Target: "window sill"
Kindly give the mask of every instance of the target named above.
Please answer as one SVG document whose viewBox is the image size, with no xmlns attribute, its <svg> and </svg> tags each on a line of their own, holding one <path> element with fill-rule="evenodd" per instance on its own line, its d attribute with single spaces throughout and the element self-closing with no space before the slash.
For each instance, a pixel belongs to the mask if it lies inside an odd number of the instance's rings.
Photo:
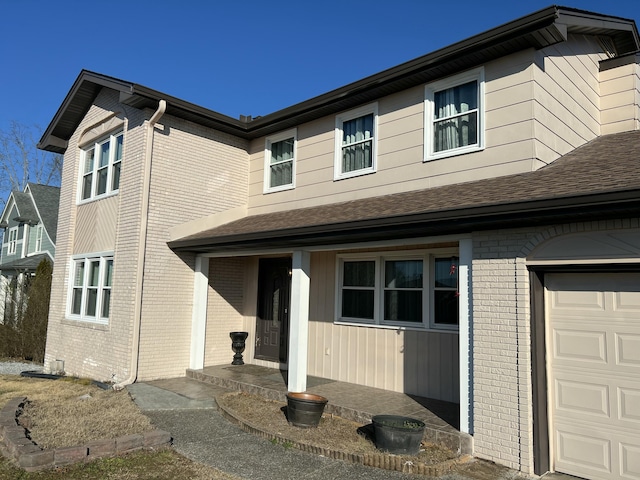
<svg viewBox="0 0 640 480">
<path fill-rule="evenodd" d="M 458 334 L 458 327 L 440 328 L 428 327 L 422 324 L 413 326 L 414 325 L 400 325 L 378 324 L 359 322 L 353 322 L 337 320 L 333 321 L 334 325 L 373 328 L 403 331 L 418 331 L 436 333 L 449 333 Z"/>
<path fill-rule="evenodd" d="M 275 187 L 271 188 L 268 188 L 263 190 L 263 194 L 269 194 L 274 193 L 291 190 L 295 189 L 295 185 L 284 185 L 282 186 Z"/>
<path fill-rule="evenodd" d="M 103 323 L 95 321 L 85 320 L 77 318 L 66 317 L 62 320 L 62 324 L 66 325 L 73 326 L 95 330 L 104 331 L 108 331 L 109 327 L 108 323 Z"/>
<path fill-rule="evenodd" d="M 372 169 L 363 169 L 341 174 L 334 176 L 334 181 L 344 180 L 347 179 L 376 173 L 376 169 L 370 168 Z"/>
<path fill-rule="evenodd" d="M 446 158 L 477 152 L 484 150 L 484 146 L 474 145 L 469 147 L 463 147 L 455 149 L 448 150 L 429 155 L 424 158 L 423 162 L 427 162 L 440 159 Z"/>
<path fill-rule="evenodd" d="M 83 205 L 91 203 L 97 201 L 112 197 L 118 194 L 119 190 L 116 191 L 89 198 L 77 201 L 77 205 Z"/>
</svg>

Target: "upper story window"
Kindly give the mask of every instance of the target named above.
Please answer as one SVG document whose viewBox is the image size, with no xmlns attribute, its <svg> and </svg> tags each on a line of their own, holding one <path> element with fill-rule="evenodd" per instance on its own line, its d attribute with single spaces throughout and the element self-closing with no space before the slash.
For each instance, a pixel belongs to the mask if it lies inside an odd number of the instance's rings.
<svg viewBox="0 0 640 480">
<path fill-rule="evenodd" d="M 338 256 L 338 275 L 336 315 L 337 321 L 342 322 L 392 326 L 401 326 L 418 328 L 451 329 L 457 328 L 459 320 L 458 259 L 456 255 L 433 254 L 421 252 L 386 252 L 379 254 L 347 254 Z"/>
<path fill-rule="evenodd" d="M 266 138 L 265 144 L 264 187 L 264 193 L 279 191 L 294 188 L 295 184 L 295 162 L 297 143 L 296 137 L 297 133 L 295 129 Z"/>
<path fill-rule="evenodd" d="M 75 258 L 72 262 L 72 271 L 70 299 L 68 312 L 70 318 L 107 325 L 109 317 L 113 269 L 113 256 L 99 255 L 94 257 Z"/>
<path fill-rule="evenodd" d="M 336 117 L 336 135 L 334 169 L 334 180 L 375 172 L 376 170 L 377 104 L 371 104 L 343 114 Z"/>
<path fill-rule="evenodd" d="M 117 192 L 119 188 L 123 148 L 123 133 L 119 132 L 111 135 L 107 138 L 90 145 L 83 150 L 83 165 L 81 185 L 81 200 L 87 200 L 111 194 Z"/>
<path fill-rule="evenodd" d="M 34 252 L 41 252 L 42 250 L 42 245 L 43 233 L 44 229 L 42 225 L 37 225 L 36 228 L 35 248 Z"/>
<path fill-rule="evenodd" d="M 480 68 L 429 84 L 425 88 L 425 160 L 429 160 L 481 150 L 484 146 L 484 134 L 483 130 L 484 120 L 484 70 Z"/>
<path fill-rule="evenodd" d="M 17 249 L 18 227 L 13 227 L 9 229 L 8 236 L 8 254 L 11 255 L 16 253 Z"/>
</svg>

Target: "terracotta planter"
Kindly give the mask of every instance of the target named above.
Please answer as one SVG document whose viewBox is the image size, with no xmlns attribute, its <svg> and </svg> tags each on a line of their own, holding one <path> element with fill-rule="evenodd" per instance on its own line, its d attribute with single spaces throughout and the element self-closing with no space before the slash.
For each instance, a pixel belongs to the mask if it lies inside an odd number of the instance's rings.
<svg viewBox="0 0 640 480">
<path fill-rule="evenodd" d="M 415 455 L 419 453 L 420 445 L 423 438 L 425 427 L 425 423 L 419 420 L 408 417 L 393 415 L 377 415 L 372 418 L 372 422 L 374 427 L 376 448 L 380 450 L 395 454 L 402 454 Z"/>
<path fill-rule="evenodd" d="M 297 427 L 308 428 L 317 427 L 325 407 L 328 401 L 325 397 L 309 393 L 297 393 L 289 392 L 287 395 L 287 419 L 290 424 Z"/>
</svg>

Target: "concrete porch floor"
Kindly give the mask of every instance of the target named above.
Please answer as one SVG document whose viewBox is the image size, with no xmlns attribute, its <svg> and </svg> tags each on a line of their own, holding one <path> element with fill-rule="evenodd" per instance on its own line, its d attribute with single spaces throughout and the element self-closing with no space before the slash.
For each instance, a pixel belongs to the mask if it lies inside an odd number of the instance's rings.
<svg viewBox="0 0 640 480">
<path fill-rule="evenodd" d="M 307 376 L 307 392 L 325 396 L 329 400 L 324 412 L 330 413 L 365 424 L 370 423 L 372 416 L 380 414 L 401 415 L 421 420 L 426 423 L 425 440 L 444 444 L 453 450 L 463 453 L 472 453 L 472 444 L 470 436 L 459 431 L 459 404 L 420 397 L 392 391 L 317 377 Z M 206 367 L 200 370 L 186 370 L 187 377 L 219 387 L 258 395 L 273 400 L 286 403 L 287 381 L 287 371 L 255 365 L 223 365 Z"/>
</svg>

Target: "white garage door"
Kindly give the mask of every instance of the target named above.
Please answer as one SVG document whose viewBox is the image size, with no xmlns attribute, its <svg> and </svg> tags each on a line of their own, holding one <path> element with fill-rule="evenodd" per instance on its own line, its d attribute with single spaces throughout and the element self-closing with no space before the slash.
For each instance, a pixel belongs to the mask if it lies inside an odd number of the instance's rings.
<svg viewBox="0 0 640 480">
<path fill-rule="evenodd" d="M 547 337 L 547 352 L 549 387 L 550 438 L 553 467 L 555 471 L 567 473 L 590 479 L 640 479 L 640 274 L 634 273 L 614 274 L 550 274 L 545 277 L 548 322 Z"/>
</svg>

